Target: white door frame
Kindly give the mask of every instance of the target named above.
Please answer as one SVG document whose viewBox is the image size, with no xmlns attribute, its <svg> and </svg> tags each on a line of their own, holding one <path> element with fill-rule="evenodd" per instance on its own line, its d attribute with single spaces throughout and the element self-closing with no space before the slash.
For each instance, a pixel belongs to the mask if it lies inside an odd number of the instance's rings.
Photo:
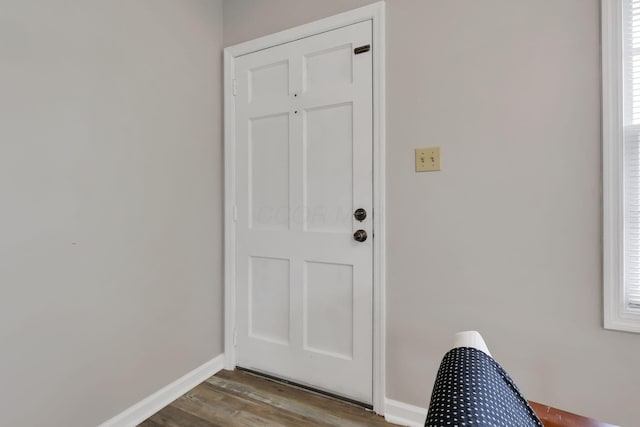
<svg viewBox="0 0 640 427">
<path fill-rule="evenodd" d="M 385 2 L 381 1 L 367 6 L 230 47 L 224 48 L 224 150 L 225 172 L 225 233 L 224 290 L 225 324 L 224 328 L 225 352 L 225 369 L 232 370 L 236 367 L 236 358 L 234 341 L 236 308 L 235 298 L 236 290 L 235 274 L 236 264 L 235 254 L 236 250 L 235 151 L 236 147 L 235 130 L 235 107 L 234 88 L 235 58 L 247 54 L 371 19 L 373 26 L 372 42 L 373 68 L 373 228 L 374 233 L 373 246 L 373 401 L 374 412 L 384 414 L 385 382 L 385 191 L 385 8 Z"/>
</svg>

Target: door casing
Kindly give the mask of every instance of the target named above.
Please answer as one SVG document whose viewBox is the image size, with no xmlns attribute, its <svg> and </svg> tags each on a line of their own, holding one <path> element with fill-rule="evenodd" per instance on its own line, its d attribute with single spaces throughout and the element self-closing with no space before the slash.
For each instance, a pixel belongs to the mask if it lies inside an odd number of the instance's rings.
<svg viewBox="0 0 640 427">
<path fill-rule="evenodd" d="M 374 411 L 379 414 L 384 414 L 385 386 L 385 261 L 385 83 L 385 2 L 379 2 L 367 6 L 230 47 L 224 48 L 224 159 L 225 165 L 224 234 L 224 310 L 225 369 L 234 370 L 236 365 L 235 342 L 236 296 L 236 260 L 235 221 L 236 217 L 235 158 L 236 143 L 235 134 L 235 98 L 234 94 L 235 58 L 253 52 L 368 20 L 372 20 L 373 88 L 373 260 L 373 403 Z"/>
</svg>

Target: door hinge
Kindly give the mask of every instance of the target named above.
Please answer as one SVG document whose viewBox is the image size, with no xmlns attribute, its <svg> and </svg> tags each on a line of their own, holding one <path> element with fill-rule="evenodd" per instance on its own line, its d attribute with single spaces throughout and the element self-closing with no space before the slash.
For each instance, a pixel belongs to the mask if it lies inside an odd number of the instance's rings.
<svg viewBox="0 0 640 427">
<path fill-rule="evenodd" d="M 237 332 L 238 331 L 234 330 L 233 335 L 233 345 L 236 346 L 237 346 Z"/>
<path fill-rule="evenodd" d="M 238 80 L 234 79 L 232 81 L 232 92 L 235 97 L 237 94 L 237 81 Z"/>
<path fill-rule="evenodd" d="M 235 204 L 233 207 L 233 217 L 234 221 L 237 221 L 238 215 L 237 207 Z"/>
</svg>

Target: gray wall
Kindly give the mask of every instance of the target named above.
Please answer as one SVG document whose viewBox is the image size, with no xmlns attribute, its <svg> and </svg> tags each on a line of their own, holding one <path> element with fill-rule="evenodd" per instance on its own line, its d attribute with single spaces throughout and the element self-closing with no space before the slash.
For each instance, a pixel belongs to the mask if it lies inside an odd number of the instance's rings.
<svg viewBox="0 0 640 427">
<path fill-rule="evenodd" d="M 494 355 L 511 374 L 528 398 L 623 425 L 636 425 L 639 417 L 640 372 L 637 368 L 640 335 L 602 330 L 601 263 L 601 182 L 599 0 L 464 0 L 388 0 L 387 5 L 387 118 L 388 304 L 387 397 L 426 408 L 438 364 L 457 330 L 480 330 Z M 366 1 L 324 0 L 224 0 L 224 45 L 230 45 L 370 3 Z M 442 172 L 415 174 L 414 147 L 442 146 Z"/>
<path fill-rule="evenodd" d="M 2 426 L 89 426 L 99 424 L 222 352 L 222 204 L 221 83 L 222 1 L 213 0 L 14 1 L 0 1 L 0 417 Z"/>
</svg>

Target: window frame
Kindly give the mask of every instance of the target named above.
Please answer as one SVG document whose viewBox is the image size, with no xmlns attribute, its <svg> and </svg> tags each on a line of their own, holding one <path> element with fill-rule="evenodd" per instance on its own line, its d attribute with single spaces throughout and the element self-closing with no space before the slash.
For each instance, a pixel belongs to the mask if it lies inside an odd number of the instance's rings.
<svg viewBox="0 0 640 427">
<path fill-rule="evenodd" d="M 623 31 L 622 0 L 601 0 L 602 11 L 601 33 L 602 39 L 602 129 L 603 145 L 602 149 L 603 165 L 603 275 L 604 328 L 608 329 L 640 333 L 640 310 L 629 309 L 625 303 L 624 276 L 624 264 L 623 171 Z"/>
</svg>

